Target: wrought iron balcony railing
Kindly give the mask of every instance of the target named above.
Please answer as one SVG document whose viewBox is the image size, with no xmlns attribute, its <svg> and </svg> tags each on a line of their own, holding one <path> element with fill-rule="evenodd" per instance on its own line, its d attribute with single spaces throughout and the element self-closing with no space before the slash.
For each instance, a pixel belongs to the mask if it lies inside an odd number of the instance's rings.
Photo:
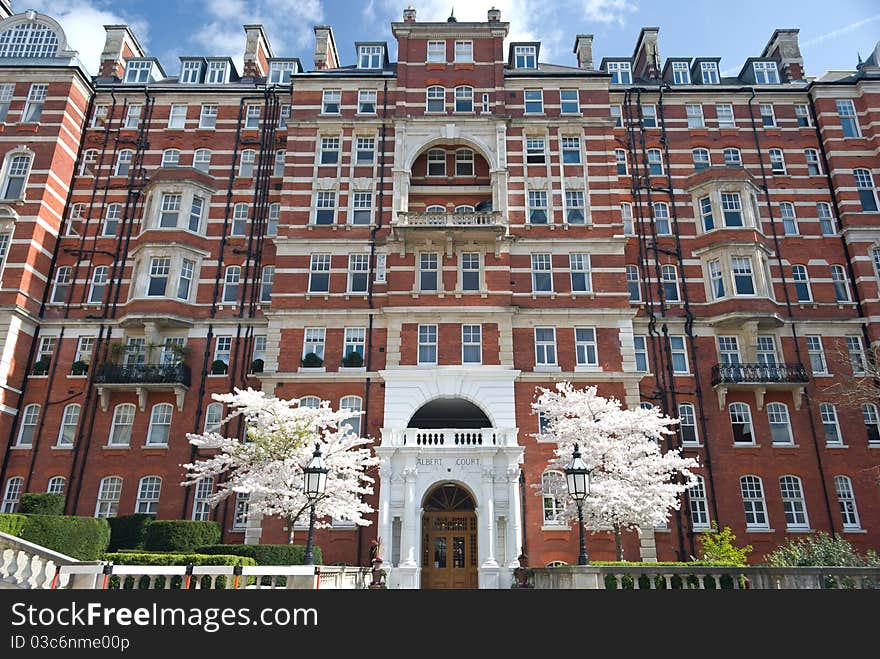
<svg viewBox="0 0 880 659">
<path fill-rule="evenodd" d="M 95 379 L 96 383 L 103 384 L 130 384 L 139 385 L 160 384 L 189 386 L 191 382 L 191 372 L 189 367 L 183 364 L 163 365 L 122 365 L 106 363 L 99 366 Z"/>
<path fill-rule="evenodd" d="M 475 212 L 441 213 L 415 212 L 397 212 L 397 220 L 395 224 L 400 227 L 451 228 L 484 227 L 495 227 L 502 226 L 502 213 L 498 211 L 479 211 Z"/>
<path fill-rule="evenodd" d="M 771 364 L 749 363 L 741 364 L 714 365 L 712 372 L 712 385 L 727 384 L 761 384 L 784 383 L 809 383 L 809 374 L 802 364 Z"/>
</svg>

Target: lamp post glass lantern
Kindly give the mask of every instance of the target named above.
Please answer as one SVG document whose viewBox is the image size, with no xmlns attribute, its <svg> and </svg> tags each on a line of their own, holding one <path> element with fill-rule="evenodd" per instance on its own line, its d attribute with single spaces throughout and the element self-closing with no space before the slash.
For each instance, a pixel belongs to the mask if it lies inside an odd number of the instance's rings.
<svg viewBox="0 0 880 659">
<path fill-rule="evenodd" d="M 313 549 L 315 516 L 315 506 L 318 499 L 325 493 L 328 469 L 322 458 L 319 444 L 316 443 L 315 451 L 308 465 L 303 469 L 304 487 L 304 492 L 310 503 L 310 509 L 309 532 L 303 562 L 307 565 L 314 565 Z"/>
<path fill-rule="evenodd" d="M 583 516 L 583 504 L 590 491 L 590 470 L 582 458 L 577 444 L 575 444 L 571 463 L 565 468 L 566 481 L 569 494 L 575 501 L 578 511 L 579 545 L 578 565 L 588 565 L 589 561 L 586 549 Z"/>
</svg>

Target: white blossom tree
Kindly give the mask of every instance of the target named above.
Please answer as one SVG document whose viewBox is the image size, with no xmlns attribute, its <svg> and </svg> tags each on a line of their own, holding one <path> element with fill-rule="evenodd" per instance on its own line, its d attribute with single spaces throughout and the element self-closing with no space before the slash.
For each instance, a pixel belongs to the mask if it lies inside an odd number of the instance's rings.
<svg viewBox="0 0 880 659">
<path fill-rule="evenodd" d="M 303 407 L 297 398 L 287 400 L 269 396 L 260 391 L 236 388 L 232 394 L 214 394 L 213 399 L 227 404 L 229 412 L 223 423 L 242 415 L 246 423 L 246 440 L 223 436 L 216 432 L 187 435 L 189 442 L 199 449 L 213 452 L 202 460 L 183 465 L 188 471 L 184 486 L 193 485 L 203 478 L 211 477 L 218 481 L 224 476 L 210 502 L 213 507 L 233 493 L 248 493 L 250 509 L 262 515 L 282 517 L 288 524 L 289 542 L 293 542 L 294 525 L 300 516 L 311 504 L 304 493 L 303 468 L 309 463 L 317 444 L 329 470 L 325 493 L 315 502 L 316 528 L 329 526 L 331 518 L 368 526 L 371 522 L 363 517 L 374 510 L 362 497 L 372 494 L 374 479 L 366 473 L 379 462 L 367 446 L 373 440 L 358 436 L 348 421 L 362 413 L 351 409 L 332 410 L 328 401 L 322 401 L 319 407 Z"/>
<path fill-rule="evenodd" d="M 696 459 L 682 457 L 679 450 L 662 451 L 661 446 L 664 437 L 675 432 L 672 428 L 679 420 L 663 415 L 659 409 L 623 409 L 618 399 L 599 397 L 595 386 L 577 390 L 568 382 L 560 382 L 554 390 L 539 388 L 539 397 L 531 407 L 545 418 L 544 432 L 538 435 L 540 439 L 558 443 L 549 465 L 551 469 L 564 470 L 571 460 L 575 443 L 579 446 L 584 461 L 592 471 L 590 475 L 590 492 L 583 504 L 585 526 L 593 529 L 610 527 L 614 530 L 618 561 L 623 559 L 621 532 L 625 529 L 649 529 L 666 523 L 671 511 L 680 508 L 680 495 L 697 481 L 691 470 L 699 466 Z M 568 495 L 564 479 L 558 479 L 551 493 L 564 505 L 563 520 L 577 519 L 575 504 Z"/>
</svg>

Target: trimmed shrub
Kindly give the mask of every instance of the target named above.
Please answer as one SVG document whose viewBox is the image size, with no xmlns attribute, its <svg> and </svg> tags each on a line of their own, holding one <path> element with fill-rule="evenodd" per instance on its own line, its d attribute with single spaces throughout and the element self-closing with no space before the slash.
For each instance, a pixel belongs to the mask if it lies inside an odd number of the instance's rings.
<svg viewBox="0 0 880 659">
<path fill-rule="evenodd" d="M 208 521 L 168 520 L 155 520 L 146 526 L 144 549 L 152 551 L 177 552 L 182 553 L 193 552 L 196 548 L 206 545 L 218 543 L 221 537 L 221 530 L 218 522 Z"/>
<path fill-rule="evenodd" d="M 839 536 L 832 537 L 825 532 L 820 532 L 814 535 L 803 538 L 788 538 L 785 543 L 771 553 L 767 554 L 765 558 L 768 564 L 773 567 L 821 566 L 828 567 L 880 567 L 880 558 L 875 551 L 869 550 L 864 556 L 859 554 L 849 541 Z"/>
<path fill-rule="evenodd" d="M 28 515 L 19 536 L 23 539 L 45 547 L 54 551 L 82 560 L 98 560 L 107 549 L 110 538 L 110 528 L 106 519 L 101 518 L 52 515 Z"/>
<path fill-rule="evenodd" d="M 323 366 L 323 360 L 320 356 L 313 352 L 309 352 L 301 360 L 302 367 L 307 368 L 318 368 Z"/>
<path fill-rule="evenodd" d="M 257 565 L 254 560 L 245 556 L 223 555 L 208 555 L 197 553 L 176 553 L 112 552 L 104 555 L 104 560 L 122 565 L 164 566 L 179 565 L 209 566 L 237 565 L 248 566 Z M 218 576 L 212 584 L 212 577 L 207 574 L 198 579 L 193 579 L 190 584 L 190 589 L 198 588 L 203 589 L 226 589 L 227 576 Z M 165 589 L 167 576 L 156 576 L 151 585 L 151 577 L 144 576 L 137 579 L 137 589 Z M 121 577 L 112 575 L 108 582 L 108 589 L 134 589 L 136 576 Z M 182 589 L 184 580 L 180 575 L 171 577 L 170 589 Z"/>
<path fill-rule="evenodd" d="M 241 545 L 227 544 L 216 544 L 197 548 L 198 553 L 209 554 L 246 556 L 254 559 L 257 565 L 302 565 L 306 546 L 300 545 L 278 544 Z M 314 545 L 313 550 L 315 564 L 322 564 L 322 552 L 320 547 Z"/>
<path fill-rule="evenodd" d="M 0 532 L 6 533 L 13 536 L 19 537 L 27 519 L 24 515 L 9 513 L 2 513 L 0 516 Z"/>
<path fill-rule="evenodd" d="M 362 356 L 357 352 L 354 351 L 350 352 L 343 358 L 342 363 L 344 367 L 348 367 L 359 368 L 364 365 L 364 360 Z"/>
<path fill-rule="evenodd" d="M 64 495 L 55 493 L 24 493 L 21 497 L 18 510 L 20 514 L 64 515 L 65 499 Z"/>
<path fill-rule="evenodd" d="M 143 549 L 146 536 L 146 528 L 154 519 L 153 515 L 136 513 L 108 519 L 111 531 L 111 537 L 108 551 L 129 550 Z"/>
</svg>

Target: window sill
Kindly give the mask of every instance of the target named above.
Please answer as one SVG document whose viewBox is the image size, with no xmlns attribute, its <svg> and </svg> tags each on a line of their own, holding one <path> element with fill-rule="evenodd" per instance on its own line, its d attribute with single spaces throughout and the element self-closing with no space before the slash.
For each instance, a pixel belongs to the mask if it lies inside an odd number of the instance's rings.
<svg viewBox="0 0 880 659">
<path fill-rule="evenodd" d="M 541 527 L 542 531 L 550 532 L 559 531 L 566 532 L 570 532 L 571 530 L 570 526 L 568 526 L 561 524 L 546 524 Z"/>
<path fill-rule="evenodd" d="M 25 446 L 23 445 L 16 445 L 11 447 L 10 446 L 11 450 L 30 450 L 33 448 L 32 445 Z"/>
<path fill-rule="evenodd" d="M 775 529 L 765 527 L 755 528 L 751 528 L 747 526 L 745 531 L 748 533 L 763 533 L 767 534 L 771 533 L 775 533 Z"/>
<path fill-rule="evenodd" d="M 129 445 L 103 445 L 101 449 L 110 450 L 130 450 L 131 446 Z"/>
<path fill-rule="evenodd" d="M 692 449 L 703 448 L 703 444 L 699 443 L 692 443 L 682 442 L 680 446 L 684 449 Z"/>
<path fill-rule="evenodd" d="M 338 368 L 338 372 L 343 373 L 366 373 L 366 366 L 358 367 L 349 367 L 341 366 Z"/>
<path fill-rule="evenodd" d="M 595 299 L 596 294 L 592 291 L 574 291 L 570 294 L 572 299 L 576 299 L 580 297 L 588 299 Z"/>
<path fill-rule="evenodd" d="M 800 448 L 800 444 L 788 443 L 783 444 L 781 443 L 771 443 L 771 447 L 774 448 L 791 449 L 795 449 Z"/>
<path fill-rule="evenodd" d="M 83 380 L 88 378 L 88 374 L 75 375 L 73 374 L 68 374 L 66 377 L 69 379 L 74 379 Z"/>
<path fill-rule="evenodd" d="M 48 374 L 31 374 L 29 377 L 32 379 L 48 379 Z"/>
<path fill-rule="evenodd" d="M 826 449 L 845 449 L 849 448 L 849 445 L 843 444 L 838 444 L 826 444 Z"/>
<path fill-rule="evenodd" d="M 297 369 L 297 372 L 302 373 L 325 373 L 327 368 L 323 366 L 319 367 L 302 367 L 302 366 Z"/>
<path fill-rule="evenodd" d="M 863 528 L 843 528 L 843 533 L 866 534 L 867 530 Z"/>
<path fill-rule="evenodd" d="M 166 444 L 146 444 L 141 446 L 142 449 L 168 449 L 170 445 Z"/>
<path fill-rule="evenodd" d="M 64 446 L 54 445 L 50 447 L 50 450 L 63 451 L 72 451 L 73 449 L 73 445 Z"/>
<path fill-rule="evenodd" d="M 226 378 L 228 374 L 229 373 L 208 373 L 206 377 L 211 378 Z"/>
<path fill-rule="evenodd" d="M 880 449 L 880 443 L 868 443 L 868 449 Z"/>
<path fill-rule="evenodd" d="M 533 368 L 533 372 L 552 373 L 557 373 L 562 371 L 560 366 L 541 365 L 543 366 L 536 366 Z"/>
<path fill-rule="evenodd" d="M 761 448 L 761 445 L 754 443 L 747 444 L 745 443 L 734 443 L 731 445 L 735 448 L 743 448 L 748 449 Z"/>
<path fill-rule="evenodd" d="M 597 365 L 577 365 L 574 370 L 576 372 L 583 372 L 598 373 L 602 372 L 602 368 Z"/>
<path fill-rule="evenodd" d="M 786 533 L 798 534 L 802 533 L 803 534 L 815 533 L 815 530 L 810 528 L 796 527 L 794 528 L 788 527 L 785 528 Z"/>
</svg>

